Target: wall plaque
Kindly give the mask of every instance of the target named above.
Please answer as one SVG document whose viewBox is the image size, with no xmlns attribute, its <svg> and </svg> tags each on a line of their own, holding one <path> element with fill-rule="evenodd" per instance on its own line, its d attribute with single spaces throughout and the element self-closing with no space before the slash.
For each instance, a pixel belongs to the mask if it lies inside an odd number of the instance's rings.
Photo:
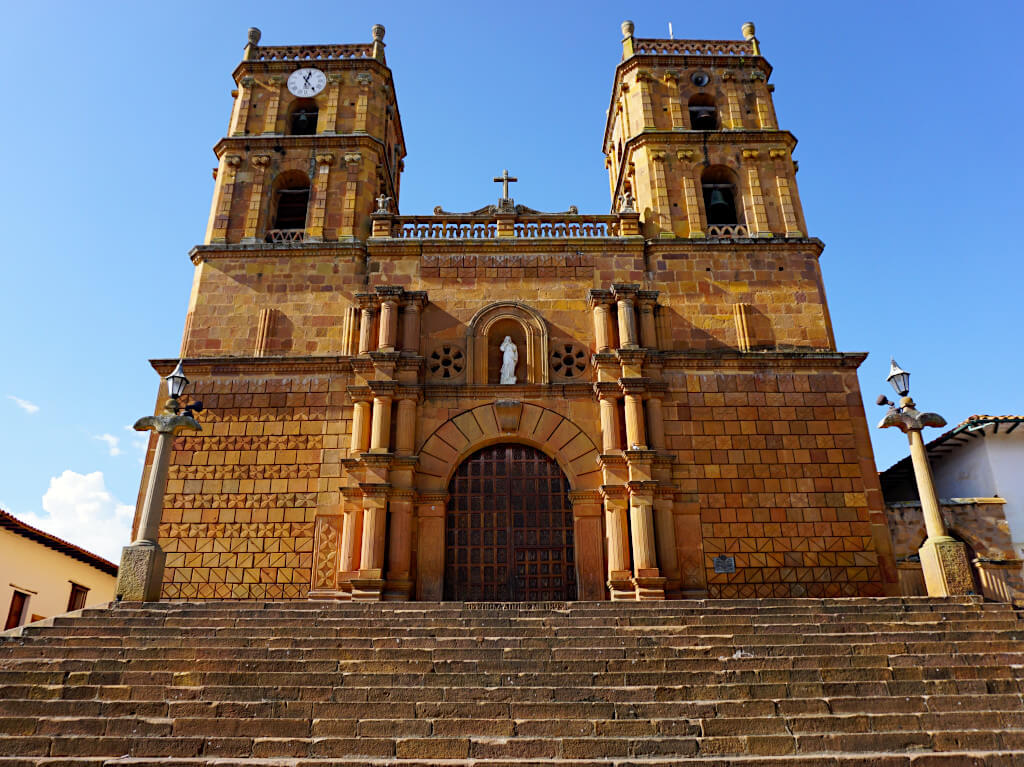
<svg viewBox="0 0 1024 767">
<path fill-rule="evenodd" d="M 734 557 L 724 555 L 724 554 L 715 557 L 713 561 L 714 573 L 734 573 L 736 569 Z"/>
</svg>

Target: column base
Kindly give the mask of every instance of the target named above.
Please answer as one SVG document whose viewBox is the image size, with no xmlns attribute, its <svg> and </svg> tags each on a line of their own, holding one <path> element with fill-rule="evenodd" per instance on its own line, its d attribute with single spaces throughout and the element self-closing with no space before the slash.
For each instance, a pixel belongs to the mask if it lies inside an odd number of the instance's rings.
<svg viewBox="0 0 1024 767">
<path fill-rule="evenodd" d="M 636 600 L 641 601 L 663 601 L 665 597 L 665 590 L 666 578 L 658 575 L 658 568 L 641 569 L 632 580 L 635 587 Z"/>
<path fill-rule="evenodd" d="M 607 583 L 612 601 L 631 601 L 636 599 L 636 591 L 631 579 L 631 573 L 627 570 L 611 571 Z"/>
<path fill-rule="evenodd" d="M 408 578 L 389 578 L 386 583 L 385 589 L 383 596 L 383 601 L 410 601 L 414 584 L 412 580 Z"/>
<path fill-rule="evenodd" d="M 158 544 L 146 542 L 132 544 L 123 548 L 118 574 L 115 594 L 117 601 L 133 601 L 152 602 L 159 601 L 166 555 Z"/>
<path fill-rule="evenodd" d="M 970 565 L 964 544 L 948 536 L 928 538 L 919 550 L 920 559 L 928 596 L 954 596 L 975 594 L 976 590 Z"/>
<path fill-rule="evenodd" d="M 362 570 L 351 581 L 351 601 L 370 602 L 382 601 L 385 583 L 380 570 Z"/>
</svg>

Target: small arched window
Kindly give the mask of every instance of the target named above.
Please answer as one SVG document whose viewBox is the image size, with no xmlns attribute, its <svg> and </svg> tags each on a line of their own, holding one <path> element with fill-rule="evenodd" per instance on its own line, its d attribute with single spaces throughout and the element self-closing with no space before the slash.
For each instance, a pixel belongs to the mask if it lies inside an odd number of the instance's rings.
<svg viewBox="0 0 1024 767">
<path fill-rule="evenodd" d="M 308 206 L 310 195 L 310 183 L 303 173 L 287 173 L 278 180 L 273 198 L 272 219 L 273 223 L 266 236 L 267 242 L 281 242 L 300 241 L 304 239 Z"/>
<path fill-rule="evenodd" d="M 688 104 L 688 108 L 692 130 L 712 131 L 718 129 L 717 109 L 713 98 L 709 94 L 700 93 L 691 97 Z"/>
<path fill-rule="evenodd" d="M 292 135 L 312 135 L 317 132 L 318 108 L 315 102 L 309 99 L 303 99 L 296 102 L 289 119 L 289 133 Z"/>
<path fill-rule="evenodd" d="M 701 180 L 706 217 L 708 226 L 734 226 L 739 224 L 736 200 L 736 188 L 732 172 L 724 166 L 710 166 L 702 172 Z"/>
</svg>

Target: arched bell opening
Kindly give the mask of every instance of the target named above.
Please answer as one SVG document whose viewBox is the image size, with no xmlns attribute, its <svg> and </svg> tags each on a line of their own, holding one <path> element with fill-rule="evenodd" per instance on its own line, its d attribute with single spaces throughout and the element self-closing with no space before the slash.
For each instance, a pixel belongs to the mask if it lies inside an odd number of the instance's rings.
<svg viewBox="0 0 1024 767">
<path fill-rule="evenodd" d="M 577 582 L 573 513 L 569 497 L 569 480 L 556 461 L 535 447 L 516 443 L 500 443 L 478 450 L 463 461 L 452 476 L 448 488 L 449 498 L 444 527 L 445 545 L 444 600 L 449 601 L 560 601 L 577 599 Z"/>
<path fill-rule="evenodd" d="M 711 131 L 718 130 L 718 122 L 717 109 L 713 97 L 705 93 L 700 93 L 692 96 L 688 103 L 688 108 L 692 130 Z"/>
<path fill-rule="evenodd" d="M 299 171 L 287 171 L 275 180 L 269 218 L 271 223 L 266 236 L 267 242 L 303 241 L 307 222 L 307 215 L 310 197 L 310 181 L 307 175 Z"/>
<path fill-rule="evenodd" d="M 739 224 L 735 178 L 731 170 L 723 166 L 710 166 L 704 170 L 701 176 L 701 181 L 706 218 L 708 226 L 733 226 Z"/>
<path fill-rule="evenodd" d="M 317 133 L 318 116 L 319 112 L 316 102 L 311 99 L 297 99 L 293 105 L 288 120 L 289 135 L 313 135 Z"/>
</svg>

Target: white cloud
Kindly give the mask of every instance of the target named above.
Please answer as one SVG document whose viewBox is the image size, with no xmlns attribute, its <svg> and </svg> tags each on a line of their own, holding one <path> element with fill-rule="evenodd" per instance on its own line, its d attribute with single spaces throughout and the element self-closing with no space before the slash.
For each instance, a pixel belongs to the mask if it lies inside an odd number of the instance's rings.
<svg viewBox="0 0 1024 767">
<path fill-rule="evenodd" d="M 85 549 L 118 563 L 121 548 L 129 543 L 134 507 L 121 502 L 107 490 L 102 472 L 98 471 L 83 475 L 66 469 L 60 476 L 51 478 L 49 488 L 41 499 L 46 515 L 26 514 L 20 516 L 24 521 Z"/>
<path fill-rule="evenodd" d="M 32 415 L 36 413 L 40 410 L 39 406 L 29 401 L 13 395 L 7 395 L 9 399 L 15 402 L 17 406 L 24 410 L 27 414 Z"/>
<path fill-rule="evenodd" d="M 110 456 L 119 456 L 122 452 L 119 446 L 119 438 L 107 433 L 99 435 L 95 435 L 94 439 L 101 441 L 107 444 Z"/>
</svg>

